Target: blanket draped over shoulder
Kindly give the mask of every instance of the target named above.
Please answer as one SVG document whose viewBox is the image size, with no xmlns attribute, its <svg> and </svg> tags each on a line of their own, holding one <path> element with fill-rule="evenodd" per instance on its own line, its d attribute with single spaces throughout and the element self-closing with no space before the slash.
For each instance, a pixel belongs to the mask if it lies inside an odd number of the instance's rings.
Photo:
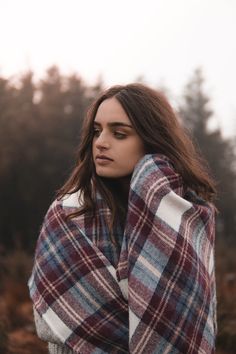
<svg viewBox="0 0 236 354">
<path fill-rule="evenodd" d="M 214 207 L 198 198 L 195 193 L 184 188 L 182 179 L 175 171 L 170 161 L 163 155 L 145 155 L 137 165 L 131 179 L 126 223 L 119 258 L 115 267 L 88 236 L 91 229 L 99 228 L 107 232 L 105 218 L 110 213 L 101 199 L 96 210 L 101 217 L 99 226 L 96 217 L 90 218 L 90 224 L 85 214 L 69 220 L 66 216 L 79 207 L 78 194 L 69 195 L 68 199 L 54 201 L 46 215 L 37 244 L 34 267 L 29 283 L 30 293 L 35 308 L 62 342 L 76 353 L 84 354 L 121 353 L 143 354 L 162 353 L 193 353 L 215 353 L 216 319 L 216 304 L 214 254 Z"/>
</svg>

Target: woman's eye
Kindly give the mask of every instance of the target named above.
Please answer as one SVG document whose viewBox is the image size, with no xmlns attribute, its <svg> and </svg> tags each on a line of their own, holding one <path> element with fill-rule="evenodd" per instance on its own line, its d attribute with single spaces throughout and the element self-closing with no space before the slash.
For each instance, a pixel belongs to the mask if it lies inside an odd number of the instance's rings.
<svg viewBox="0 0 236 354">
<path fill-rule="evenodd" d="M 121 132 L 114 132 L 115 137 L 119 139 L 122 139 L 126 138 L 126 134 L 125 134 Z"/>
<path fill-rule="evenodd" d="M 97 137 L 100 135 L 100 130 L 96 128 L 94 130 L 94 136 Z"/>
</svg>

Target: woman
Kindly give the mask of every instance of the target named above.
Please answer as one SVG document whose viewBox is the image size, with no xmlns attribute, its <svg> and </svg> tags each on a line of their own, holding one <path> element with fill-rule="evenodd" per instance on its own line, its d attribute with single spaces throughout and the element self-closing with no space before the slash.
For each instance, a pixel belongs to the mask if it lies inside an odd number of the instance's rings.
<svg viewBox="0 0 236 354">
<path fill-rule="evenodd" d="M 90 109 L 84 124 L 76 167 L 46 215 L 37 245 L 34 268 L 29 284 L 33 304 L 38 335 L 49 343 L 49 353 L 78 353 L 82 354 L 115 353 L 149 354 L 156 353 L 215 353 L 216 305 L 214 259 L 214 218 L 215 210 L 212 202 L 215 192 L 214 184 L 202 162 L 165 97 L 159 92 L 140 84 L 131 84 L 126 86 L 114 86 L 101 95 Z"/>
</svg>

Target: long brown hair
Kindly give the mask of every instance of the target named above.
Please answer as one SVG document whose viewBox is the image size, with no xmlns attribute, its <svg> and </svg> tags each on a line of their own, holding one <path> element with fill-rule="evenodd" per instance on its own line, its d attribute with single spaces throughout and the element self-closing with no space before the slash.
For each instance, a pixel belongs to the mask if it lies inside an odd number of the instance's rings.
<svg viewBox="0 0 236 354">
<path fill-rule="evenodd" d="M 81 214 L 89 210 L 94 212 L 95 206 L 95 199 L 94 190 L 98 190 L 103 197 L 111 211 L 112 217 L 112 226 L 120 207 L 120 215 L 124 215 L 125 211 L 122 208 L 122 203 L 117 203 L 117 199 L 112 192 L 112 187 L 96 174 L 92 156 L 93 126 L 96 114 L 99 106 L 105 100 L 113 97 L 117 99 L 125 111 L 138 135 L 140 136 L 146 148 L 147 153 L 160 153 L 165 155 L 170 158 L 176 170 L 182 177 L 185 184 L 203 198 L 207 201 L 212 201 L 216 191 L 214 182 L 209 174 L 207 164 L 196 150 L 191 140 L 179 122 L 177 117 L 172 108 L 163 94 L 142 84 L 135 83 L 123 86 L 119 85 L 111 87 L 103 93 L 98 98 L 90 108 L 84 122 L 81 139 L 79 147 L 77 164 L 68 180 L 59 192 L 59 196 L 61 197 L 68 193 L 72 193 L 79 190 L 83 194 L 84 204 L 77 214 Z"/>
</svg>

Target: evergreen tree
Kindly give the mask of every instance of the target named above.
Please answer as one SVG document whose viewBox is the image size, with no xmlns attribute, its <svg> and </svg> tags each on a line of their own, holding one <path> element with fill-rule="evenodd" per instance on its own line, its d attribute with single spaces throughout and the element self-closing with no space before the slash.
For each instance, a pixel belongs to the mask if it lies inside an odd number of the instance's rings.
<svg viewBox="0 0 236 354">
<path fill-rule="evenodd" d="M 74 74 L 68 77 L 61 74 L 58 68 L 54 66 L 48 69 L 45 78 L 38 83 L 34 83 L 32 73 L 28 72 L 21 76 L 17 85 L 6 79 L 0 78 L 0 196 L 1 200 L 0 209 L 0 249 L 13 247 L 18 244 L 23 245 L 25 249 L 34 248 L 36 239 L 45 213 L 49 205 L 54 198 L 57 189 L 63 184 L 74 164 L 76 151 L 79 141 L 80 128 L 88 106 L 102 88 L 99 83 L 91 87 L 86 85 L 78 75 Z"/>
<path fill-rule="evenodd" d="M 204 79 L 201 70 L 197 69 L 194 73 L 193 77 L 187 85 L 184 92 L 183 101 L 179 109 L 179 113 L 184 125 L 190 132 L 197 148 L 207 161 L 214 177 L 217 183 L 218 197 L 216 202 L 219 212 L 217 219 L 217 229 L 219 236 L 228 240 L 233 240 L 236 242 L 235 236 L 236 232 L 236 219 L 235 215 L 236 195 L 236 174 L 234 168 L 234 164 L 235 158 L 233 146 L 231 141 L 223 138 L 220 130 L 216 128 L 213 132 L 209 128 L 209 123 L 214 114 L 209 107 L 210 103 L 209 97 L 204 93 Z"/>
</svg>

